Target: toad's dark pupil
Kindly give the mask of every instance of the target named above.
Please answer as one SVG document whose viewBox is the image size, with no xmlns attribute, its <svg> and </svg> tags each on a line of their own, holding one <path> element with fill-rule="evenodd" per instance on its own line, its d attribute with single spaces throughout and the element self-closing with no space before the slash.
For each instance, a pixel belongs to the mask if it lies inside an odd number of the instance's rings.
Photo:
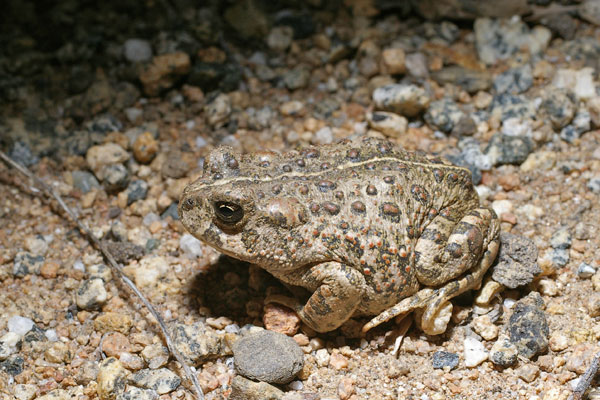
<svg viewBox="0 0 600 400">
<path fill-rule="evenodd" d="M 243 217 L 243 211 L 242 207 L 234 203 L 226 202 L 216 202 L 214 206 L 216 215 L 218 219 L 225 223 L 233 224 L 239 222 Z"/>
</svg>

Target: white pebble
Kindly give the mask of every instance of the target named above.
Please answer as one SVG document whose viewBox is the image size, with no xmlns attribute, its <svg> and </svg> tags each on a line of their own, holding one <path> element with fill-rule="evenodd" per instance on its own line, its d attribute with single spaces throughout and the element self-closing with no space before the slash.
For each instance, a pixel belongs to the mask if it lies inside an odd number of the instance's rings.
<svg viewBox="0 0 600 400">
<path fill-rule="evenodd" d="M 193 236 L 189 234 L 185 234 L 181 236 L 179 245 L 181 249 L 187 257 L 192 258 L 199 257 L 203 255 L 202 245 L 200 241 Z"/>
<path fill-rule="evenodd" d="M 481 342 L 476 339 L 471 337 L 467 337 L 464 341 L 464 350 L 465 366 L 470 367 L 474 367 L 480 364 L 484 361 L 488 359 L 488 353 L 484 346 Z"/>
<path fill-rule="evenodd" d="M 288 385 L 291 390 L 302 390 L 303 388 L 303 384 L 301 381 L 295 380 L 291 382 Z"/>
<path fill-rule="evenodd" d="M 333 142 L 333 133 L 330 127 L 323 127 L 315 133 L 314 139 L 314 143 L 317 144 L 329 144 Z"/>
<path fill-rule="evenodd" d="M 44 333 L 47 339 L 52 342 L 58 341 L 58 336 L 55 330 L 53 329 L 49 329 L 44 332 Z"/>
<path fill-rule="evenodd" d="M 328 349 L 320 349 L 315 352 L 315 356 L 316 362 L 319 367 L 325 367 L 329 364 L 330 356 L 327 350 Z"/>
<path fill-rule="evenodd" d="M 151 225 L 153 222 L 160 221 L 160 216 L 155 213 L 151 212 L 150 212 L 143 217 L 143 224 L 147 226 Z"/>
<path fill-rule="evenodd" d="M 77 259 L 73 264 L 72 269 L 80 271 L 85 272 L 85 266 L 82 261 L 83 260 Z"/>
<path fill-rule="evenodd" d="M 8 321 L 8 328 L 9 332 L 13 332 L 21 336 L 25 335 L 28 332 L 34 327 L 34 323 L 31 319 L 20 316 L 12 316 Z"/>
<path fill-rule="evenodd" d="M 492 207 L 498 216 L 501 216 L 502 214 L 512 212 L 513 208 L 513 203 L 509 200 L 496 200 L 492 202 Z"/>
</svg>

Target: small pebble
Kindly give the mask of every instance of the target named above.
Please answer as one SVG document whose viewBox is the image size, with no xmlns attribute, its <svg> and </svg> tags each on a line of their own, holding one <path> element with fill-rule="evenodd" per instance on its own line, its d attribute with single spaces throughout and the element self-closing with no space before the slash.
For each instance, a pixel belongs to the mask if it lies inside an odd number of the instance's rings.
<svg viewBox="0 0 600 400">
<path fill-rule="evenodd" d="M 187 233 L 185 233 L 180 237 L 179 242 L 179 247 L 188 258 L 195 258 L 203 256 L 203 247 L 202 242 L 193 236 Z"/>
<path fill-rule="evenodd" d="M 104 333 L 112 331 L 119 332 L 123 334 L 127 334 L 132 326 L 132 320 L 129 315 L 115 312 L 105 312 L 98 316 L 94 321 L 94 329 L 100 332 Z"/>
<path fill-rule="evenodd" d="M 125 59 L 130 62 L 146 62 L 152 60 L 152 49 L 150 44 L 147 40 L 135 38 L 125 40 L 123 47 L 123 51 Z"/>
<path fill-rule="evenodd" d="M 131 352 L 132 350 L 131 344 L 126 336 L 121 333 L 117 332 L 110 332 L 103 337 L 102 342 L 102 351 L 109 357 L 119 357 L 122 352 Z"/>
<path fill-rule="evenodd" d="M 406 133 L 408 125 L 408 121 L 405 117 L 389 112 L 379 111 L 367 114 L 367 118 L 370 128 L 378 131 L 389 137 L 399 137 Z"/>
<path fill-rule="evenodd" d="M 582 262 L 579 266 L 577 270 L 577 274 L 579 278 L 583 279 L 587 279 L 591 278 L 596 272 L 596 269 L 589 264 Z"/>
<path fill-rule="evenodd" d="M 347 377 L 341 378 L 337 388 L 337 393 L 340 400 L 346 400 L 350 398 L 354 394 L 355 390 L 353 378 Z"/>
<path fill-rule="evenodd" d="M 9 318 L 7 324 L 8 331 L 16 334 L 20 336 L 24 335 L 31 330 L 35 326 L 34 321 L 29 318 L 24 317 L 16 315 Z"/>
<path fill-rule="evenodd" d="M 271 383 L 289 383 L 294 377 L 302 368 L 304 364 L 304 354 L 296 342 L 291 338 L 282 334 L 266 330 L 245 335 L 234 344 L 233 349 L 236 372 L 249 378 Z"/>
<path fill-rule="evenodd" d="M 312 142 L 315 144 L 319 144 L 320 145 L 325 144 L 329 144 L 333 142 L 333 131 L 328 127 L 324 127 L 315 132 Z"/>
<path fill-rule="evenodd" d="M 145 132 L 137 136 L 133 144 L 132 148 L 134 157 L 139 163 L 146 164 L 153 160 L 159 150 L 159 144 L 152 133 L 146 130 Z"/>
<path fill-rule="evenodd" d="M 269 303 L 264 305 L 263 321 L 265 328 L 269 330 L 281 333 L 288 336 L 294 336 L 300 327 L 301 320 L 293 310 L 275 303 Z"/>
<path fill-rule="evenodd" d="M 231 393 L 229 397 L 230 400 L 261 400 L 265 399 L 274 400 L 283 400 L 284 392 L 277 388 L 265 382 L 255 382 L 242 376 L 238 375 L 233 378 L 231 385 Z"/>
<path fill-rule="evenodd" d="M 327 349 L 320 349 L 315 352 L 315 356 L 316 362 L 319 367 L 327 367 L 329 364 L 330 359 L 330 355 Z"/>
<path fill-rule="evenodd" d="M 0 361 L 6 360 L 8 357 L 17 352 L 17 345 L 23 336 L 13 332 L 9 332 L 0 337 Z"/>
<path fill-rule="evenodd" d="M 518 351 L 517 347 L 513 344 L 507 336 L 501 335 L 491 348 L 490 353 L 490 359 L 494 364 L 499 365 L 505 367 L 515 364 L 517 360 L 518 356 Z"/>
<path fill-rule="evenodd" d="M 383 68 L 387 73 L 392 74 L 401 74 L 406 72 L 405 53 L 403 49 L 399 48 L 389 48 L 383 50 L 381 54 L 381 61 Z"/>
<path fill-rule="evenodd" d="M 588 311 L 588 313 L 592 318 L 600 316 L 600 293 L 596 292 L 593 292 L 593 293 L 589 295 L 586 306 Z"/>
<path fill-rule="evenodd" d="M 432 365 L 434 369 L 441 369 L 448 366 L 449 369 L 453 369 L 457 367 L 459 362 L 459 355 L 454 353 L 443 351 L 437 351 L 433 354 L 432 361 Z"/>
<path fill-rule="evenodd" d="M 556 248 L 552 250 L 551 255 L 551 260 L 555 267 L 557 268 L 561 268 L 565 266 L 569 261 L 570 259 L 569 250 L 565 248 Z"/>
<path fill-rule="evenodd" d="M 495 339 L 498 335 L 499 331 L 499 327 L 493 324 L 488 314 L 484 315 L 478 316 L 473 319 L 472 326 L 474 331 L 481 336 L 486 340 L 490 341 Z"/>
<path fill-rule="evenodd" d="M 463 342 L 464 348 L 464 354 L 465 366 L 471 368 L 476 366 L 480 364 L 484 361 L 488 359 L 488 353 L 485 348 L 483 344 L 478 340 L 472 337 L 466 337 Z"/>
<path fill-rule="evenodd" d="M 35 396 L 37 390 L 37 386 L 33 384 L 16 384 L 14 387 L 14 395 L 17 400 L 32 400 Z"/>
<path fill-rule="evenodd" d="M 128 389 L 117 395 L 116 400 L 158 400 L 159 396 L 157 392 L 151 389 L 145 389 L 134 387 L 128 387 Z"/>
<path fill-rule="evenodd" d="M 143 180 L 134 180 L 130 182 L 126 190 L 127 198 L 127 205 L 129 205 L 136 201 L 145 199 L 147 195 L 148 191 L 148 184 Z"/>
<path fill-rule="evenodd" d="M 534 381 L 537 377 L 539 373 L 539 367 L 533 364 L 526 364 L 516 369 L 516 373 L 518 377 L 524 380 L 525 382 L 530 383 Z"/>
<path fill-rule="evenodd" d="M 173 372 L 166 368 L 154 369 L 156 370 L 147 369 L 141 370 L 129 376 L 128 381 L 134 385 L 142 388 L 155 390 L 160 395 L 172 392 L 173 391 L 178 388 L 181 383 L 181 379 Z"/>
<path fill-rule="evenodd" d="M 125 389 L 127 372 L 123 367 L 119 360 L 113 357 L 110 357 L 103 360 L 100 364 L 96 380 L 97 382 L 96 390 L 99 397 L 103 400 L 112 400 Z"/>
<path fill-rule="evenodd" d="M 550 240 L 550 244 L 553 248 L 558 249 L 566 249 L 570 247 L 572 242 L 572 236 L 568 228 L 563 228 L 556 231 L 552 236 Z"/>
<path fill-rule="evenodd" d="M 543 307 L 543 301 L 538 293 L 533 292 L 526 297 L 518 301 L 515 306 L 512 314 L 509 319 L 508 330 L 511 342 L 516 345 L 520 355 L 529 359 L 538 354 L 546 350 L 548 343 L 549 329 L 544 311 L 540 308 Z"/>
<path fill-rule="evenodd" d="M 175 325 L 173 329 L 173 341 L 175 346 L 182 354 L 185 358 L 191 361 L 196 365 L 201 363 L 208 359 L 212 359 L 218 356 L 227 356 L 231 355 L 231 350 L 225 343 L 224 335 L 216 333 L 213 329 L 207 329 L 204 324 L 198 322 L 190 325 L 182 324 Z"/>
<path fill-rule="evenodd" d="M 68 347 L 65 343 L 59 341 L 54 343 L 49 347 L 48 347 L 44 353 L 45 360 L 51 363 L 65 363 L 69 362 L 72 356 Z"/>
<path fill-rule="evenodd" d="M 569 342 L 568 337 L 563 334 L 560 332 L 553 332 L 549 339 L 549 346 L 551 350 L 555 352 L 559 352 L 564 350 L 569 346 Z"/>
<path fill-rule="evenodd" d="M 307 68 L 302 66 L 298 66 L 286 72 L 283 77 L 283 81 L 285 85 L 288 89 L 293 90 L 299 89 L 307 87 L 310 79 L 310 72 Z"/>
<path fill-rule="evenodd" d="M 94 310 L 105 304 L 108 298 L 108 294 L 104 286 L 104 281 L 99 278 L 91 278 L 93 279 L 84 280 L 76 291 L 76 303 L 79 308 L 83 310 Z"/>
<path fill-rule="evenodd" d="M 343 355 L 339 353 L 332 353 L 330 357 L 329 362 L 329 366 L 333 367 L 334 369 L 339 370 L 344 369 L 348 367 L 348 359 Z"/>
<path fill-rule="evenodd" d="M 28 252 L 19 252 L 14 257 L 12 273 L 17 277 L 24 277 L 30 274 L 37 274 L 39 273 L 44 261 L 44 256 L 38 255 L 34 255 Z"/>
<path fill-rule="evenodd" d="M 425 90 L 415 85 L 409 84 L 393 84 L 377 88 L 373 93 L 373 99 L 376 109 L 380 110 L 393 112 L 408 117 L 414 117 L 426 109 L 430 103 L 430 99 Z"/>
<path fill-rule="evenodd" d="M 293 37 L 293 29 L 288 26 L 277 26 L 272 28 L 267 38 L 267 44 L 270 49 L 277 51 L 284 51 L 291 45 Z"/>
</svg>

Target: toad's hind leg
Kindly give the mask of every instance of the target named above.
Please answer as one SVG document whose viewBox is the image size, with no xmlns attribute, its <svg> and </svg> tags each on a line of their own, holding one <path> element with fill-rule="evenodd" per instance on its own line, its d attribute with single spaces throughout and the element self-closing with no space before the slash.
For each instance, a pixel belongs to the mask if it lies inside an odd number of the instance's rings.
<svg viewBox="0 0 600 400">
<path fill-rule="evenodd" d="M 465 291 L 478 287 L 484 275 L 495 259 L 499 246 L 499 220 L 492 209 L 480 208 L 468 212 L 457 224 L 443 215 L 437 216 L 423 232 L 416 246 L 417 259 L 415 265 L 415 273 L 420 283 L 428 287 L 405 299 L 396 305 L 380 314 L 363 327 L 363 332 L 398 315 L 418 309 L 425 309 L 420 319 L 422 331 L 429 334 L 439 334 L 445 331 L 451 309 L 449 300 Z M 450 236 L 445 236 L 443 232 L 451 232 Z"/>
</svg>

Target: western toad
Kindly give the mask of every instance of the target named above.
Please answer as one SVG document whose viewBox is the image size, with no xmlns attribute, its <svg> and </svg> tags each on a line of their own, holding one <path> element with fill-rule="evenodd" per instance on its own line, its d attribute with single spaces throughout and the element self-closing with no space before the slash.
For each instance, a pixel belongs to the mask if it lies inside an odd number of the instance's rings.
<svg viewBox="0 0 600 400">
<path fill-rule="evenodd" d="M 408 152 L 384 140 L 367 138 L 358 141 L 308 148 L 283 154 L 268 152 L 240 155 L 228 147 L 215 148 L 205 160 L 203 177 L 185 187 L 178 210 L 184 227 L 202 241 L 230 256 L 259 265 L 286 284 L 306 288 L 311 294 L 306 303 L 279 294 L 266 299 L 292 307 L 307 325 L 319 332 L 332 331 L 353 316 L 378 315 L 362 329 L 367 330 L 399 314 L 420 309 L 419 320 L 424 333 L 437 334 L 444 332 L 453 307 L 449 300 L 467 290 L 479 287 L 483 276 L 494 260 L 499 246 L 499 220 L 492 209 L 481 207 L 468 170 L 424 153 Z"/>
</svg>

